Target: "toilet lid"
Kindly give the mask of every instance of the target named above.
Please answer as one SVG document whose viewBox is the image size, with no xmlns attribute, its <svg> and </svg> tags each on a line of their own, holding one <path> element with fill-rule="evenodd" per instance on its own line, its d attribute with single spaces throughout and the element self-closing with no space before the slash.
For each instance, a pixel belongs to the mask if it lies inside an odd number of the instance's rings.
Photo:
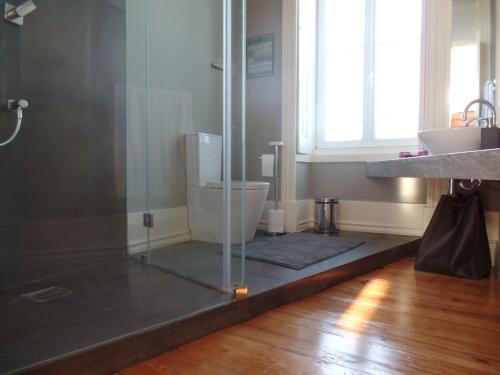
<svg viewBox="0 0 500 375">
<path fill-rule="evenodd" d="M 246 184 L 246 189 L 249 190 L 264 190 L 268 189 L 270 184 L 268 182 L 252 181 L 247 181 Z M 207 182 L 206 187 L 218 189 L 223 189 L 223 183 L 224 182 L 221 181 L 217 182 Z M 232 181 L 231 187 L 232 185 L 232 190 L 242 190 L 243 188 L 243 182 L 241 181 Z"/>
</svg>

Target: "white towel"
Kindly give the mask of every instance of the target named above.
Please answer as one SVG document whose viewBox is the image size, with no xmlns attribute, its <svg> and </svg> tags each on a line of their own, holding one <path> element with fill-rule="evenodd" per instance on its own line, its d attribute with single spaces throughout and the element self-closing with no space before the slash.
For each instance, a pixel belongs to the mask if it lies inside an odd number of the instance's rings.
<svg viewBox="0 0 500 375">
<path fill-rule="evenodd" d="M 157 89 L 151 89 L 149 141 L 149 178 L 150 184 L 149 189 L 153 207 L 157 204 L 161 207 L 178 207 L 185 204 L 186 190 L 186 157 L 184 135 L 193 133 L 192 100 L 191 94 Z"/>
<path fill-rule="evenodd" d="M 116 87 L 117 97 L 123 96 L 122 91 L 126 91 L 127 137 L 127 169 L 126 194 L 130 211 L 144 209 L 148 184 L 151 207 L 175 207 L 185 199 L 185 157 L 184 134 L 193 132 L 192 107 L 192 96 L 187 93 L 170 91 L 158 89 L 149 89 L 149 127 L 147 112 L 147 88 L 129 85 L 125 88 Z M 118 189 L 121 196 L 125 193 L 122 188 L 125 184 L 121 182 L 122 176 L 116 176 Z M 116 155 L 117 160 L 123 155 Z"/>
<path fill-rule="evenodd" d="M 495 99 L 495 85 L 494 81 L 490 80 L 487 80 L 484 85 L 483 88 L 483 99 L 488 101 L 491 103 L 495 106 L 496 106 Z M 491 111 L 487 106 L 483 105 L 481 107 L 481 114 L 480 116 L 485 119 L 487 119 L 491 117 L 492 116 Z"/>
</svg>

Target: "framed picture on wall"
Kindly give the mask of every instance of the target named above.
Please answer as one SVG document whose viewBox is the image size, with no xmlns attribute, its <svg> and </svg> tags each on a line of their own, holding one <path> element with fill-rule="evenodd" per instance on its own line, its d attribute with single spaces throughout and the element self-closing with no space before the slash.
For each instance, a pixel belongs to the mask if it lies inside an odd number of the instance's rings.
<svg viewBox="0 0 500 375">
<path fill-rule="evenodd" d="M 247 78 L 252 79 L 274 75 L 274 34 L 267 34 L 264 35 L 253 37 L 247 39 Z"/>
</svg>

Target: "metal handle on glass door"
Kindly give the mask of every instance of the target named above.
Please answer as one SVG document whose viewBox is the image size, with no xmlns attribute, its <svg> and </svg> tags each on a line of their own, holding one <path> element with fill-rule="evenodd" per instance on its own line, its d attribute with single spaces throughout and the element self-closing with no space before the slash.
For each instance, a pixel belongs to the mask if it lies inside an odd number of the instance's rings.
<svg viewBox="0 0 500 375">
<path fill-rule="evenodd" d="M 17 120 L 16 127 L 14 131 L 8 139 L 0 143 L 0 147 L 6 146 L 14 140 L 18 134 L 21 128 L 23 116 L 23 110 L 28 107 L 28 101 L 24 99 L 14 100 L 9 98 L 6 105 L 6 109 L 10 111 L 15 111 L 17 114 Z"/>
</svg>

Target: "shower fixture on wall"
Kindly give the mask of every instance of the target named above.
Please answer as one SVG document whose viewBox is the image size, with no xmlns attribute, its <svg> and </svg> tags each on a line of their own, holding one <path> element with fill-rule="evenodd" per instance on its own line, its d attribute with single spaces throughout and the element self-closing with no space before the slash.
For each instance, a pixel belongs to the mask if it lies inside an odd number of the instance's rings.
<svg viewBox="0 0 500 375">
<path fill-rule="evenodd" d="M 9 111 L 15 111 L 17 114 L 17 118 L 16 127 L 14 131 L 6 141 L 0 142 L 0 147 L 6 146 L 14 140 L 19 132 L 22 124 L 23 114 L 23 110 L 28 107 L 28 101 L 24 99 L 15 100 L 9 99 L 6 104 L 5 108 Z"/>
<path fill-rule="evenodd" d="M 18 25 L 23 25 L 25 16 L 33 12 L 37 8 L 33 1 L 29 0 L 17 6 L 6 2 L 4 5 L 4 19 L 8 22 Z"/>
</svg>

